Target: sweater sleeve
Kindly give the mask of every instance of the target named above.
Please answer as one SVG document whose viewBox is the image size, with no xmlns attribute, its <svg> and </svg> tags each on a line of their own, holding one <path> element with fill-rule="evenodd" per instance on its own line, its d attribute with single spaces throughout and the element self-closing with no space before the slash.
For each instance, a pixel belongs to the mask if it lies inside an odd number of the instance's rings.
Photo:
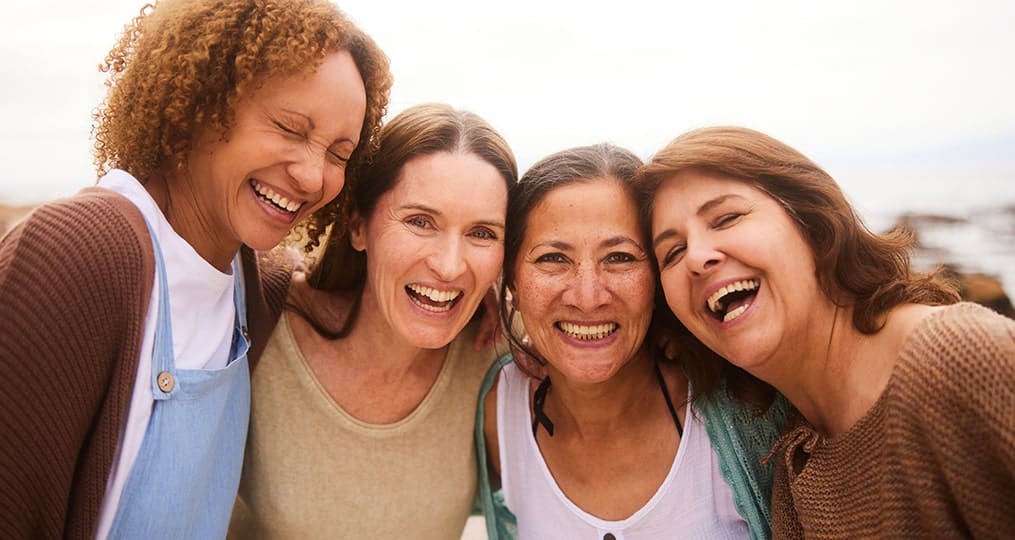
<svg viewBox="0 0 1015 540">
<path fill-rule="evenodd" d="M 0 241 L 0 434 L 0 538 L 90 537 L 101 502 L 133 380 L 152 272 L 150 248 L 137 237 L 138 219 L 123 215 L 122 204 L 111 203 L 109 196 L 86 193 L 40 207 Z"/>
<path fill-rule="evenodd" d="M 948 308 L 917 331 L 913 341 L 919 345 L 904 352 L 912 357 L 900 359 L 900 369 L 905 370 L 908 410 L 905 421 L 919 433 L 910 439 L 917 442 L 902 451 L 931 452 L 950 493 L 954 507 L 948 510 L 964 523 L 973 537 L 991 537 L 1010 526 L 1011 517 L 1015 514 L 1015 322 L 975 304 L 960 304 Z"/>
</svg>

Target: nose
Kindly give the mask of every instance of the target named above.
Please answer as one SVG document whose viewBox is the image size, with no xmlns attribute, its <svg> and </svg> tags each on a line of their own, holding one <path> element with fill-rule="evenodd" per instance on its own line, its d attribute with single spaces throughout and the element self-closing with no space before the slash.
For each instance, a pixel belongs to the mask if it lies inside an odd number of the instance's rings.
<svg viewBox="0 0 1015 540">
<path fill-rule="evenodd" d="M 439 279 L 450 282 L 459 277 L 466 271 L 467 266 L 464 255 L 464 247 L 460 238 L 455 237 L 439 242 L 435 242 L 434 249 L 428 257 L 427 262 L 428 266 Z"/>
<path fill-rule="evenodd" d="M 712 244 L 703 239 L 703 241 L 689 242 L 686 248 L 685 260 L 688 269 L 692 275 L 697 276 L 706 275 L 719 266 L 724 262 L 726 257 L 724 253 L 718 249 Z"/>
<path fill-rule="evenodd" d="M 326 181 L 325 176 L 329 167 L 327 162 L 326 153 L 314 148 L 308 148 L 298 157 L 290 161 L 287 167 L 288 173 L 295 181 L 298 188 L 304 193 L 316 193 L 321 191 Z"/>
<path fill-rule="evenodd" d="M 592 264 L 581 264 L 577 269 L 571 284 L 566 290 L 562 299 L 568 304 L 573 305 L 583 311 L 590 312 L 609 302 L 610 292 L 603 280 L 603 277 L 599 268 Z"/>
</svg>

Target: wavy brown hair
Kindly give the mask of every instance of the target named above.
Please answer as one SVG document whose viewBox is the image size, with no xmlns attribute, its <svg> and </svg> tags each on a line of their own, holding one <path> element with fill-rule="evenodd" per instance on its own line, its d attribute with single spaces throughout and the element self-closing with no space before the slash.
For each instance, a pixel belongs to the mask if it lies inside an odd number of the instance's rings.
<svg viewBox="0 0 1015 540">
<path fill-rule="evenodd" d="M 392 82 L 388 59 L 375 43 L 332 3 L 326 0 L 164 0 L 147 6 L 128 24 L 115 47 L 108 53 L 100 69 L 108 74 L 106 97 L 94 116 L 94 163 L 100 176 L 112 168 L 124 169 L 143 182 L 186 168 L 186 156 L 198 131 L 207 127 L 226 133 L 234 119 L 233 114 L 239 100 L 258 88 L 266 78 L 289 75 L 316 68 L 328 54 L 343 50 L 349 51 L 363 80 L 368 101 L 359 144 L 350 158 L 350 172 L 374 149 Z M 303 226 L 311 244 L 316 245 L 321 234 L 340 214 L 345 195 L 341 195 L 309 217 Z M 356 182 L 355 174 L 349 174 L 348 185 Z"/>
<path fill-rule="evenodd" d="M 413 106 L 399 113 L 384 126 L 380 133 L 377 149 L 361 172 L 361 181 L 350 190 L 351 210 L 366 218 L 371 216 L 380 197 L 395 188 L 400 180 L 403 167 L 412 159 L 443 152 L 461 152 L 475 155 L 495 168 L 501 175 L 509 192 L 517 181 L 518 172 L 514 155 L 505 139 L 481 117 L 471 112 L 458 110 L 444 104 L 431 103 Z M 334 339 L 346 336 L 354 324 L 366 279 L 367 254 L 353 249 L 350 243 L 347 223 L 341 219 L 335 225 L 328 238 L 324 251 L 306 280 L 313 289 L 347 293 L 352 296 L 354 303 L 350 314 L 339 328 L 320 320 L 301 305 L 289 305 L 304 316 L 322 336 Z"/>
<path fill-rule="evenodd" d="M 909 253 L 915 239 L 910 232 L 898 227 L 882 235 L 873 233 L 866 227 L 833 178 L 812 161 L 793 148 L 765 134 L 742 127 L 710 127 L 691 131 L 678 137 L 655 155 L 640 171 L 637 182 L 644 215 L 651 218 L 655 193 L 662 182 L 683 171 L 692 170 L 707 172 L 747 183 L 770 195 L 788 214 L 802 233 L 812 252 L 817 280 L 824 294 L 839 306 L 853 307 L 852 325 L 861 332 L 869 335 L 878 332 L 883 324 L 882 315 L 895 306 L 906 303 L 937 305 L 950 304 L 959 300 L 957 291 L 935 272 L 924 275 L 912 272 Z M 702 381 L 694 381 L 701 389 Z"/>
</svg>

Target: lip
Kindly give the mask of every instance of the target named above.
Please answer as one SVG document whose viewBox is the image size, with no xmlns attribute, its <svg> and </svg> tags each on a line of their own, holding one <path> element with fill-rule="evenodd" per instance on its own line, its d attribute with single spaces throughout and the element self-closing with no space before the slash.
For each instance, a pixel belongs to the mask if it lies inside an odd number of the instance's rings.
<svg viewBox="0 0 1015 540">
<path fill-rule="evenodd" d="M 302 197 L 298 197 L 285 190 L 279 188 L 275 185 L 256 178 L 250 178 L 247 183 L 251 194 L 257 204 L 274 220 L 284 225 L 289 226 L 302 216 L 310 205 L 308 201 Z M 255 182 L 260 185 L 291 201 L 299 203 L 299 208 L 294 212 L 290 212 L 282 210 L 272 203 L 265 201 L 257 191 L 254 184 Z"/>
<path fill-rule="evenodd" d="M 753 301 L 746 311 L 735 319 L 726 322 L 716 319 L 712 314 L 708 307 L 708 298 L 718 290 L 732 283 L 743 280 L 757 280 L 759 284 L 758 292 L 755 299 L 760 295 L 764 282 L 758 277 L 754 275 L 747 275 L 734 277 L 714 282 L 706 287 L 698 297 L 697 306 L 697 310 L 702 316 L 706 320 L 711 324 L 721 327 L 729 327 L 743 320 L 753 311 L 754 307 Z"/>
<path fill-rule="evenodd" d="M 618 340 L 623 327 L 615 321 L 611 320 L 598 320 L 594 321 L 582 320 L 558 320 L 553 325 L 554 329 L 562 338 L 567 343 L 572 346 L 580 348 L 597 348 L 609 346 Z M 596 339 L 578 339 L 562 329 L 562 324 L 571 324 L 581 326 L 596 326 L 613 324 L 615 327 L 612 332 L 602 338 Z"/>
<path fill-rule="evenodd" d="M 426 316 L 433 317 L 449 317 L 460 309 L 462 304 L 465 300 L 467 295 L 465 290 L 461 288 L 444 286 L 437 285 L 420 281 L 414 281 L 404 285 L 403 288 L 409 303 L 416 311 Z M 436 311 L 432 310 L 418 302 L 412 295 L 420 293 L 412 290 L 410 286 L 427 288 L 442 292 L 455 292 L 460 293 L 453 300 L 451 304 L 446 310 L 440 311 Z"/>
</svg>

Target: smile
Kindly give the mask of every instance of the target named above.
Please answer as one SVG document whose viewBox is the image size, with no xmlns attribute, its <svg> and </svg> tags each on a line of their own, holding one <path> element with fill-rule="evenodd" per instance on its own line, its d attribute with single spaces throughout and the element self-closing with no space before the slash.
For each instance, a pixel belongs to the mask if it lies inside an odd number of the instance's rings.
<svg viewBox="0 0 1015 540">
<path fill-rule="evenodd" d="M 754 279 L 734 281 L 726 285 L 713 293 L 706 301 L 707 311 L 714 317 L 723 322 L 729 322 L 742 315 L 751 304 L 760 286 L 759 280 Z"/>
<path fill-rule="evenodd" d="M 410 284 L 404 287 L 411 300 L 418 306 L 428 311 L 436 313 L 442 313 L 451 310 L 464 295 L 462 291 L 444 291 L 417 284 Z"/>
<path fill-rule="evenodd" d="M 303 203 L 292 201 L 276 192 L 267 186 L 261 184 L 255 180 L 251 180 L 250 183 L 259 198 L 266 202 L 271 204 L 280 210 L 294 215 L 299 210 Z"/>
<path fill-rule="evenodd" d="M 581 325 L 568 322 L 557 322 L 556 327 L 569 336 L 577 340 L 588 341 L 603 339 L 616 331 L 620 326 L 616 323 L 606 323 L 595 325 Z"/>
</svg>

